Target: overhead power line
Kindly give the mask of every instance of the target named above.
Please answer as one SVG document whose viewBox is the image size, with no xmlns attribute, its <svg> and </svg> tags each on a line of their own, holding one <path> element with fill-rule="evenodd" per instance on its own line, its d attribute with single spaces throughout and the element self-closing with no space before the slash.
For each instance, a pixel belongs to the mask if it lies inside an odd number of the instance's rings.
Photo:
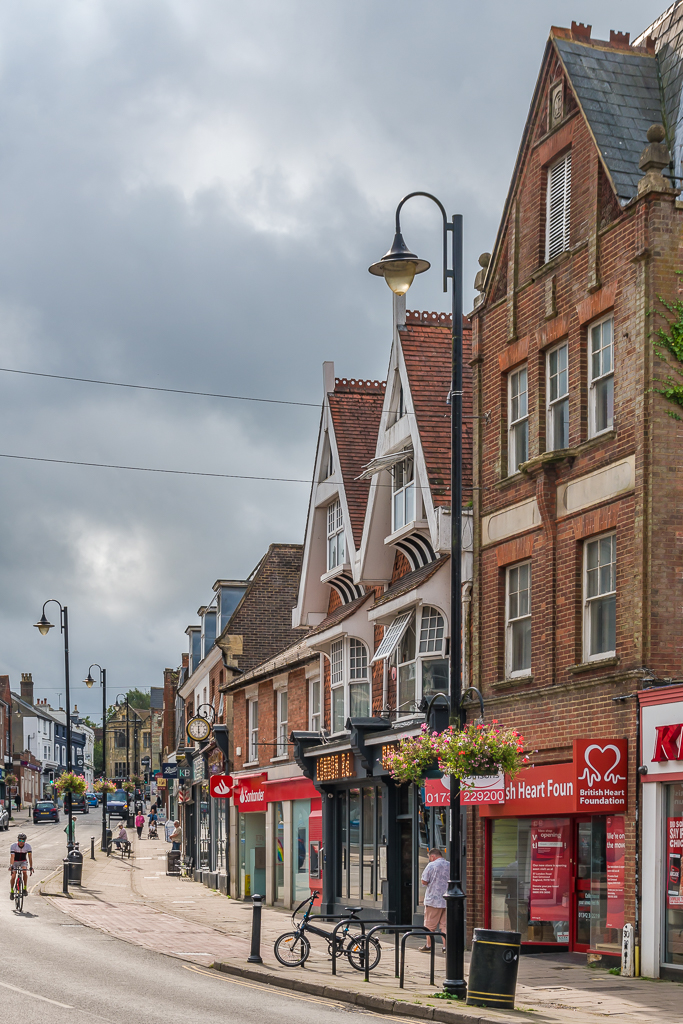
<svg viewBox="0 0 683 1024">
<path fill-rule="evenodd" d="M 34 371 L 29 371 L 12 368 L 0 367 L 0 372 L 5 372 L 61 380 L 89 383 L 115 387 L 167 393 L 199 396 L 268 404 L 276 404 L 320 409 L 320 403 L 313 403 L 245 396 L 241 396 L 218 393 L 210 393 L 183 389 L 159 387 L 154 386 L 111 381 L 45 373 Z"/>
<path fill-rule="evenodd" d="M 311 479 L 287 478 L 238 474 L 233 474 L 167 469 L 99 463 L 71 460 L 65 460 L 0 453 L 0 458 L 68 465 L 124 470 L 140 472 L 220 478 L 224 479 L 257 480 L 279 482 L 291 482 L 311 484 Z"/>
</svg>

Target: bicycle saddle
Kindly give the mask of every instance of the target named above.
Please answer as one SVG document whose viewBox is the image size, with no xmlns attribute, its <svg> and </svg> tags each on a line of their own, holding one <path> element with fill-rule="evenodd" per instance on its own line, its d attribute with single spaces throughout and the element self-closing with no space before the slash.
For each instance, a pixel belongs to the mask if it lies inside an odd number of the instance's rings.
<svg viewBox="0 0 683 1024">
<path fill-rule="evenodd" d="M 359 912 L 364 908 L 360 907 L 345 907 L 343 908 L 345 913 L 355 913 Z"/>
</svg>

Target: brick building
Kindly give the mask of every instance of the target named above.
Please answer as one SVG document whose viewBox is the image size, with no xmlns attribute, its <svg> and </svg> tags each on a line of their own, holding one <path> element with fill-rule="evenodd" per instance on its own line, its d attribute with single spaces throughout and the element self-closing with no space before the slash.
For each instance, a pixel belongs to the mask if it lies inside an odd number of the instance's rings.
<svg viewBox="0 0 683 1024">
<path fill-rule="evenodd" d="M 572 24 L 572 29 L 551 29 L 493 253 L 481 257 L 480 294 L 472 317 L 475 384 L 475 546 L 473 683 L 484 692 L 487 715 L 521 729 L 535 765 L 522 792 L 508 790 L 506 805 L 479 810 L 467 885 L 470 924 L 517 929 L 530 950 L 570 949 L 607 957 L 620 955 L 623 924 L 641 924 L 644 974 L 660 974 L 659 945 L 644 905 L 636 906 L 637 818 L 640 804 L 656 831 L 655 786 L 641 783 L 636 769 L 653 755 L 637 750 L 639 690 L 681 677 L 681 428 L 658 384 L 668 374 L 655 342 L 669 315 L 659 297 L 672 305 L 679 301 L 683 207 L 668 177 L 670 143 L 660 125 L 669 123 L 660 95 L 660 46 L 649 32 L 631 45 L 627 34 L 612 32 L 609 40 L 592 40 L 590 26 Z M 661 957 L 663 974 L 683 959 L 671 936 L 683 919 L 669 903 Z M 663 893 L 652 890 L 652 903 L 662 908 Z"/>
</svg>

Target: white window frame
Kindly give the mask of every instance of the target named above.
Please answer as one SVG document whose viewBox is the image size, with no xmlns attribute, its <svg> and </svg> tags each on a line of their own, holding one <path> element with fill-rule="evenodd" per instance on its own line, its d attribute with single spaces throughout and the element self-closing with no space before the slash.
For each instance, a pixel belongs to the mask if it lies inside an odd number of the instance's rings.
<svg viewBox="0 0 683 1024">
<path fill-rule="evenodd" d="M 527 560 L 506 567 L 505 580 L 505 648 L 506 678 L 528 677 L 531 673 L 531 636 L 529 642 L 529 664 L 514 668 L 515 631 L 518 626 L 531 630 L 532 618 L 532 561 Z M 518 585 L 516 590 L 512 591 L 511 586 L 512 577 L 516 572 L 519 581 L 519 569 L 527 568 L 528 574 L 527 587 L 522 590 Z M 520 615 L 519 598 L 520 594 L 526 594 L 526 604 Z M 517 596 L 516 606 L 513 610 L 513 594 Z"/>
<path fill-rule="evenodd" d="M 332 735 L 344 731 L 346 718 L 346 701 L 344 691 L 344 647 L 343 638 L 333 642 L 330 648 L 330 719 Z M 340 698 L 341 698 L 342 722 L 338 721 L 337 716 Z"/>
<path fill-rule="evenodd" d="M 519 473 L 518 465 L 529 460 L 529 414 L 528 391 L 528 365 L 524 364 L 507 373 L 508 420 L 508 475 L 511 476 Z M 524 424 L 526 428 L 526 452 L 519 452 L 518 435 L 519 429 Z M 513 383 L 519 380 L 524 373 L 524 388 L 517 387 L 517 395 L 513 394 Z M 520 402 L 523 406 L 523 413 L 520 407 Z M 515 400 L 518 404 L 515 410 Z M 524 458 L 520 457 L 524 453 Z"/>
<path fill-rule="evenodd" d="M 553 451 L 565 449 L 569 446 L 569 393 L 568 380 L 569 376 L 568 341 L 566 339 L 548 350 L 546 357 L 546 451 Z M 557 420 L 562 414 L 562 409 L 566 404 L 566 431 L 565 444 L 559 446 L 555 445 Z M 551 362 L 554 355 L 558 356 L 558 365 L 555 373 L 551 373 Z M 564 369 L 560 368 L 560 359 L 563 349 L 565 354 L 565 364 Z M 557 392 L 553 398 L 553 378 L 557 378 Z M 563 374 L 565 391 L 561 391 Z"/>
<path fill-rule="evenodd" d="M 321 691 L 321 682 L 320 678 L 310 679 L 309 686 L 309 729 L 313 732 L 320 732 L 322 724 Z"/>
<path fill-rule="evenodd" d="M 614 614 L 616 619 L 616 579 L 617 561 L 616 530 L 608 533 L 589 537 L 584 540 L 583 549 L 583 603 L 584 607 L 583 624 L 583 658 L 585 663 L 611 658 L 616 655 L 616 621 L 615 628 L 614 647 L 604 651 L 592 652 L 592 635 L 593 615 L 597 613 L 598 604 L 604 605 L 608 599 L 614 604 Z M 610 565 L 610 578 L 611 589 L 602 589 L 596 594 L 589 596 L 589 572 L 595 572 L 597 569 L 589 570 L 589 549 L 594 545 L 598 545 L 598 552 L 601 553 L 601 542 L 611 539 L 611 550 L 612 560 L 608 563 L 603 561 L 602 566 Z M 600 563 L 597 568 L 598 587 L 601 586 Z"/>
<path fill-rule="evenodd" d="M 590 323 L 588 327 L 587 340 L 588 388 L 588 437 L 594 437 L 613 429 L 614 423 L 614 318 L 612 312 L 606 316 Z M 602 385 L 606 385 L 611 391 L 611 415 L 605 426 L 597 429 L 598 393 Z M 601 342 L 604 335 L 604 326 L 607 322 L 611 324 L 611 341 L 609 346 L 600 345 L 600 361 L 599 372 L 594 376 L 593 332 L 600 327 Z M 607 349 L 610 353 L 610 369 L 603 370 L 604 361 L 602 355 Z"/>
<path fill-rule="evenodd" d="M 396 672 L 396 687 L 397 719 L 413 717 L 416 709 L 411 706 L 401 706 L 400 701 L 401 668 L 408 669 L 414 665 L 414 704 L 416 708 L 421 702 L 424 692 L 424 667 L 431 662 L 445 660 L 446 642 L 446 616 L 437 606 L 425 605 L 410 610 L 407 624 L 402 622 L 398 642 L 394 644 L 387 657 L 391 657 L 391 663 Z M 406 633 L 412 626 L 415 633 L 415 648 L 413 658 L 405 661 L 399 661 L 402 642 Z"/>
<path fill-rule="evenodd" d="M 415 475 L 415 460 L 413 454 L 395 464 L 392 469 L 392 533 L 408 525 L 417 519 L 417 493 Z M 405 478 L 410 473 L 409 479 Z"/>
<path fill-rule="evenodd" d="M 330 571 L 345 564 L 346 558 L 346 552 L 343 511 L 340 499 L 336 497 L 326 508 L 327 524 L 327 570 Z"/>
<path fill-rule="evenodd" d="M 546 246 L 545 253 L 547 262 L 569 249 L 570 245 L 571 181 L 571 149 L 547 168 L 546 185 Z"/>
<path fill-rule="evenodd" d="M 370 668 L 370 659 L 367 645 L 357 637 L 344 636 L 333 642 L 330 649 L 331 731 L 335 735 L 346 730 L 346 722 L 351 716 L 351 691 L 354 686 L 368 686 L 368 715 L 371 715 L 372 699 L 372 674 Z M 343 708 L 341 723 L 335 714 L 335 698 L 338 708 Z"/>
<path fill-rule="evenodd" d="M 285 757 L 288 753 L 288 692 L 286 687 L 277 691 L 276 695 L 277 707 L 277 738 L 276 757 Z"/>
<path fill-rule="evenodd" d="M 349 717 L 366 717 L 353 714 L 352 701 L 355 687 L 367 687 L 368 703 L 367 717 L 371 716 L 372 696 L 372 683 L 369 665 L 370 661 L 367 645 L 354 636 L 347 639 L 348 661 L 348 707 Z"/>
<path fill-rule="evenodd" d="M 258 698 L 248 699 L 248 763 L 253 763 L 258 762 L 259 758 L 258 737 Z"/>
</svg>

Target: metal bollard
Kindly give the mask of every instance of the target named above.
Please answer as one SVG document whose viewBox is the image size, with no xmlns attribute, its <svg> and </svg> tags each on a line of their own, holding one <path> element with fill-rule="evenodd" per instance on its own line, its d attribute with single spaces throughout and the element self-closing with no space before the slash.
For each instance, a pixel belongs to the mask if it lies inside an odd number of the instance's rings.
<svg viewBox="0 0 683 1024">
<path fill-rule="evenodd" d="M 69 891 L 68 887 L 69 873 L 69 863 L 67 859 L 64 859 L 63 862 L 63 889 L 62 887 L 63 894 L 68 895 Z"/>
<path fill-rule="evenodd" d="M 95 836 L 91 837 L 91 842 L 90 859 L 96 860 L 95 859 Z"/>
<path fill-rule="evenodd" d="M 263 963 L 260 953 L 261 929 L 261 914 L 263 897 L 255 893 L 252 897 L 253 907 L 251 945 L 251 950 L 247 962 L 259 964 Z"/>
</svg>

